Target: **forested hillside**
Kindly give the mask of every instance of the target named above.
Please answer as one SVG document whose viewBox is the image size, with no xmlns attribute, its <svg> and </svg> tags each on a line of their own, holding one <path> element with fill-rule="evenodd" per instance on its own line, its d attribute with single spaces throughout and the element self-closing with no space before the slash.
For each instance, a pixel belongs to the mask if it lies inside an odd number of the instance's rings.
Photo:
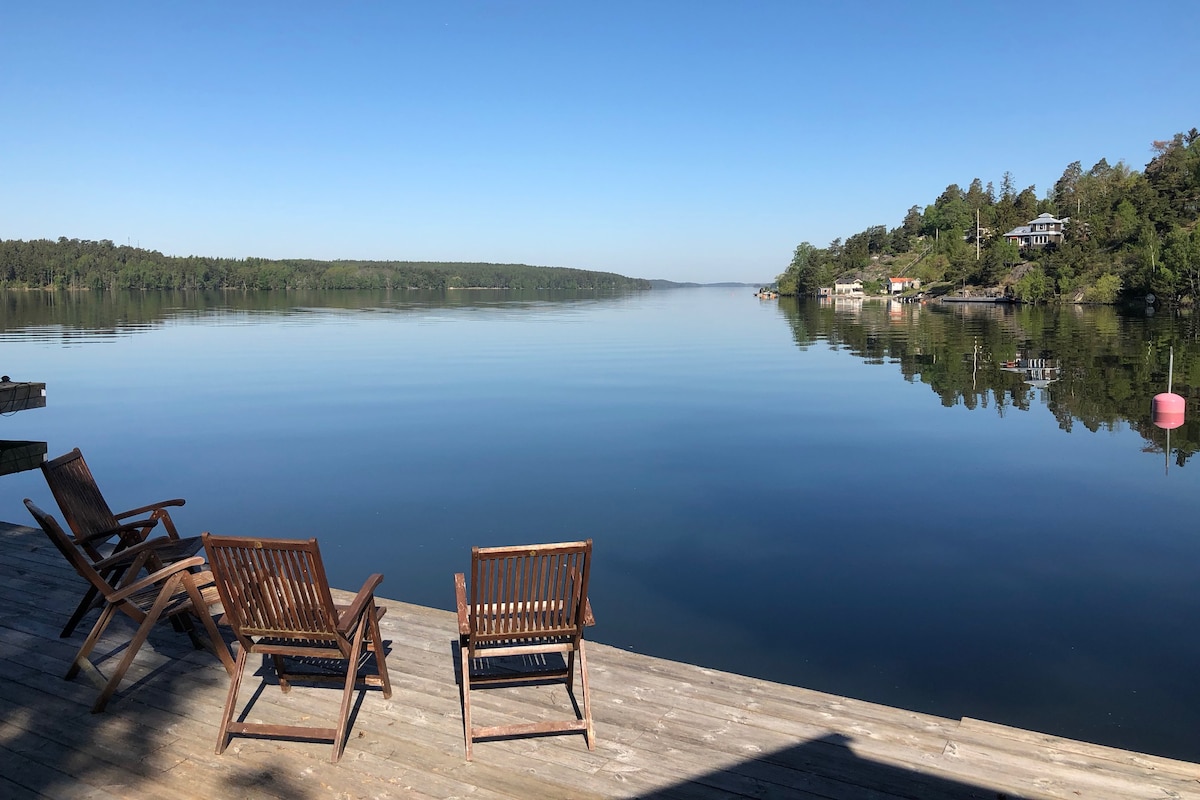
<svg viewBox="0 0 1200 800">
<path fill-rule="evenodd" d="M 1200 131 L 1194 128 L 1169 140 L 1153 142 L 1153 157 L 1142 172 L 1103 159 L 1085 170 L 1079 161 L 1070 164 L 1042 199 L 1033 185 L 1018 191 L 1009 172 L 1004 173 L 999 190 L 975 177 L 966 190 L 953 183 L 928 206 L 911 206 L 898 227 L 874 226 L 821 249 L 805 241 L 796 247 L 791 264 L 777 279 L 781 294 L 810 294 L 841 276 L 858 274 L 883 261 L 892 275 L 919 278 L 925 286 L 940 284 L 1002 287 L 1023 301 L 1066 300 L 1113 302 L 1124 296 L 1154 295 L 1168 302 L 1195 303 L 1200 296 Z M 1044 213 L 1068 219 L 1062 244 L 1025 252 L 1004 239 L 1004 234 Z M 976 220 L 979 226 L 977 259 Z"/>
<path fill-rule="evenodd" d="M 110 240 L 93 241 L 62 238 L 56 240 L 0 240 L 0 288 L 41 288 L 115 290 L 291 289 L 442 289 L 454 288 L 573 289 L 651 288 L 647 281 L 605 272 L 514 264 L 367 261 L 272 260 L 255 258 L 231 259 L 192 256 L 174 257 L 143 249 L 116 245 Z"/>
</svg>

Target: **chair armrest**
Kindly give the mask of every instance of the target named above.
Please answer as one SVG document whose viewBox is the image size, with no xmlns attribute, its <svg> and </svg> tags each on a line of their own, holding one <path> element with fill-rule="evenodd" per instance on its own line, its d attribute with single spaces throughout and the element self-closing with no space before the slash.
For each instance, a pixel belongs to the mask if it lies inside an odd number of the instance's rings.
<svg viewBox="0 0 1200 800">
<path fill-rule="evenodd" d="M 124 540 L 125 534 L 137 531 L 147 531 L 157 525 L 158 520 L 153 517 L 126 523 L 113 528 L 89 534 L 81 538 L 76 539 L 77 543 L 83 544 L 106 540 L 114 536 L 119 536 Z"/>
<path fill-rule="evenodd" d="M 195 556 L 164 567 L 139 580 L 122 587 L 117 591 L 105 598 L 111 602 L 118 602 L 137 592 L 161 582 L 178 572 L 189 570 L 193 567 L 202 565 L 206 562 L 203 557 Z"/>
<path fill-rule="evenodd" d="M 468 635 L 470 632 L 470 628 L 466 595 L 466 582 L 464 573 L 456 573 L 454 577 L 459 631 L 461 635 Z"/>
<path fill-rule="evenodd" d="M 590 604 L 590 598 L 585 597 L 584 618 L 583 622 L 585 626 L 591 626 L 595 624 L 595 621 Z M 570 570 L 570 574 L 573 580 L 578 580 L 578 573 L 575 569 Z"/>
<path fill-rule="evenodd" d="M 362 586 L 349 606 L 340 616 L 338 623 L 339 630 L 344 633 L 354 626 L 358 619 L 362 616 L 369 606 L 373 607 L 374 603 L 373 592 L 383 580 L 383 575 L 378 572 L 369 576 Z"/>
<path fill-rule="evenodd" d="M 185 499 L 180 498 L 176 498 L 143 506 L 125 511 L 114 515 L 119 521 L 131 516 L 161 510 L 167 507 L 178 506 L 182 506 L 186 503 Z"/>
<path fill-rule="evenodd" d="M 195 543 L 196 540 L 173 540 L 160 537 L 158 538 L 145 540 L 136 544 L 120 549 L 93 565 L 98 571 L 102 571 L 109 567 L 121 565 L 131 561 L 138 556 L 148 551 L 157 554 L 162 551 L 178 548 L 185 549 L 186 554 L 184 557 L 189 558 L 195 555 L 195 551 L 198 547 L 185 547 L 191 543 Z M 171 561 L 179 560 L 178 554 Z"/>
</svg>

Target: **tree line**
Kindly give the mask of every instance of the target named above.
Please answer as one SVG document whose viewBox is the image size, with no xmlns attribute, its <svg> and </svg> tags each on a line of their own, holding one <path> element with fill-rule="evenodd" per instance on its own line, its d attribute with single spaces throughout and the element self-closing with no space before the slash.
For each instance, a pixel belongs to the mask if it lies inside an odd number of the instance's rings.
<svg viewBox="0 0 1200 800">
<path fill-rule="evenodd" d="M 0 240 L 0 288 L 83 289 L 98 291 L 137 290 L 177 290 L 196 291 L 218 289 L 264 290 L 363 289 L 444 289 L 465 288 L 533 289 L 649 289 L 649 282 L 612 273 L 558 267 L 481 263 L 282 259 L 247 258 L 237 259 L 194 256 L 176 257 L 135 247 L 115 245 L 111 240 L 91 241 L 61 237 L 57 240 Z"/>
<path fill-rule="evenodd" d="M 805 295 L 832 284 L 836 277 L 862 272 L 880 257 L 893 256 L 893 267 L 928 284 L 1004 285 L 1023 301 L 1078 300 L 1111 303 L 1121 298 L 1151 294 L 1170 303 L 1190 303 L 1200 300 L 1200 131 L 1195 129 L 1152 144 L 1153 157 L 1141 172 L 1103 159 L 1085 170 L 1079 160 L 1070 164 L 1042 199 L 1033 185 L 1017 191 L 1011 172 L 1004 172 L 999 190 L 975 177 L 966 190 L 954 183 L 925 208 L 913 204 L 897 227 L 877 225 L 820 249 L 805 241 L 796 247 L 789 267 L 776 279 L 781 295 Z M 1068 219 L 1062 243 L 1024 252 L 1003 235 L 1043 213 Z"/>
</svg>

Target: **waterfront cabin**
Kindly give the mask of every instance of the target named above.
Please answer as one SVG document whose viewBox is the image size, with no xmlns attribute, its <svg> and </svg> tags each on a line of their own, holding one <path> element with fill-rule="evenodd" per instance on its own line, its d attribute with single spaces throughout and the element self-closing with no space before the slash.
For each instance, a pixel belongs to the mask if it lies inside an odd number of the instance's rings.
<svg viewBox="0 0 1200 800">
<path fill-rule="evenodd" d="M 1059 219 L 1048 213 L 1043 213 L 1025 225 L 1019 226 L 1004 234 L 1004 238 L 1008 241 L 1017 244 L 1021 250 L 1036 249 L 1041 249 L 1049 245 L 1058 245 L 1062 243 L 1065 235 L 1065 226 L 1070 220 L 1069 216 Z"/>
<path fill-rule="evenodd" d="M 863 282 L 860 278 L 854 277 L 843 277 L 835 280 L 834 289 L 834 296 L 862 297 L 863 293 Z"/>
<path fill-rule="evenodd" d="M 916 289 L 920 288 L 920 279 L 905 277 L 890 277 L 888 280 L 888 292 L 892 295 L 900 294 L 905 291 L 911 288 Z"/>
</svg>

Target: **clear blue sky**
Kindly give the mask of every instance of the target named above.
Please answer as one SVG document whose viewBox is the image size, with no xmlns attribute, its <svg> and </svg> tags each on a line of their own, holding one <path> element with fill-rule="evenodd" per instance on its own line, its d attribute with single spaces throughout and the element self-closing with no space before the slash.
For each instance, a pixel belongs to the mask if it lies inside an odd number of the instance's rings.
<svg viewBox="0 0 1200 800">
<path fill-rule="evenodd" d="M 1200 3 L 1189 0 L 1152 3 L 846 2 L 483 0 L 406 2 L 39 2 L 0 4 L 0 239 L 108 238 L 175 255 L 291 257 L 513 262 L 605 270 L 640 277 L 703 281 L 767 281 L 783 271 L 801 240 L 822 246 L 875 224 L 897 226 L 909 206 L 930 204 L 949 183 L 999 182 L 1005 170 L 1043 195 L 1072 160 L 1089 167 L 1102 157 L 1141 169 L 1151 156 L 1150 142 L 1200 125 Z"/>
</svg>

